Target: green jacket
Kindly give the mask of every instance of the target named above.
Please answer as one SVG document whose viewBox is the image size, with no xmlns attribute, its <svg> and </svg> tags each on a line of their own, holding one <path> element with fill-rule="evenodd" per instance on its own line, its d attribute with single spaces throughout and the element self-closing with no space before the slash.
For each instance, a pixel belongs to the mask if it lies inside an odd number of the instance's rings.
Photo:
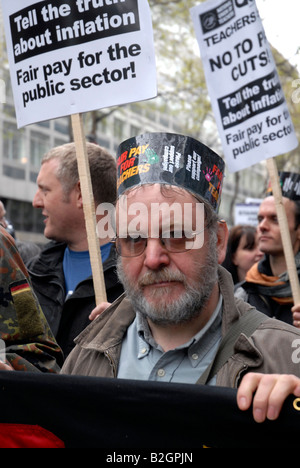
<svg viewBox="0 0 300 468">
<path fill-rule="evenodd" d="M 0 286 L 0 357 L 8 363 L 14 370 L 21 371 L 58 373 L 63 362 L 62 353 L 53 336 L 31 286 L 27 271 L 16 247 L 14 241 L 4 229 L 0 227 L 0 273 L 1 277 Z"/>
<path fill-rule="evenodd" d="M 248 338 L 242 333 L 235 343 L 235 350 L 233 355 L 220 370 L 217 375 L 217 386 L 236 388 L 239 384 L 242 376 L 247 372 L 293 374 L 300 377 L 299 359 L 292 359 L 295 352 L 295 343 L 300 341 L 300 330 L 275 319 L 268 319 Z M 77 345 L 63 366 L 62 373 L 66 374 L 105 377 L 113 378 L 117 375 L 123 338 L 128 328 L 135 318 L 135 314 L 128 299 L 123 297 L 118 300 L 89 326 L 86 330 L 82 332 L 76 340 Z M 234 298 L 234 288 L 231 276 L 224 268 L 219 267 L 219 283 L 220 291 L 223 297 L 223 315 L 222 332 L 223 336 L 227 333 L 231 325 L 236 321 L 239 316 L 254 310 L 251 306 L 240 300 Z"/>
</svg>

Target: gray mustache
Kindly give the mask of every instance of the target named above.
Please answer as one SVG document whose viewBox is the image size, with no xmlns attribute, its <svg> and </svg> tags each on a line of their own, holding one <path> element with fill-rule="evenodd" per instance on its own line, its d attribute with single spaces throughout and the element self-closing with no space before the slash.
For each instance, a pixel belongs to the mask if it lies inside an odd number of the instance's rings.
<svg viewBox="0 0 300 468">
<path fill-rule="evenodd" d="M 151 285 L 162 282 L 174 282 L 172 281 L 180 282 L 185 284 L 186 280 L 185 275 L 179 272 L 173 272 L 167 269 L 161 271 L 154 273 L 156 272 L 151 272 L 147 273 L 141 278 L 140 279 L 138 283 L 139 287 L 142 287 Z"/>
</svg>

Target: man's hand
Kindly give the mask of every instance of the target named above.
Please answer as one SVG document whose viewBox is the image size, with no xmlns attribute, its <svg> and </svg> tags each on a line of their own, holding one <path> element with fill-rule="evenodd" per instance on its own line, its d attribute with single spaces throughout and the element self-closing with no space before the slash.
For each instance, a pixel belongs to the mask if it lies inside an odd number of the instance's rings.
<svg viewBox="0 0 300 468">
<path fill-rule="evenodd" d="M 295 327 L 300 328 L 300 304 L 296 304 L 292 309 L 293 317 L 293 323 Z"/>
<path fill-rule="evenodd" d="M 283 404 L 289 395 L 295 395 L 296 397 L 300 397 L 300 380 L 298 377 L 291 375 L 275 375 L 277 374 L 268 375 L 249 373 L 244 377 L 238 390 L 237 399 L 238 406 L 240 410 L 245 411 L 250 408 L 253 400 L 253 413 L 254 419 L 257 423 L 261 423 L 268 419 L 272 421 L 278 418 L 282 408 Z"/>
<path fill-rule="evenodd" d="M 106 310 L 111 304 L 107 302 L 102 302 L 104 303 L 99 304 L 91 313 L 89 317 L 89 320 L 92 321 L 94 320 Z"/>
</svg>

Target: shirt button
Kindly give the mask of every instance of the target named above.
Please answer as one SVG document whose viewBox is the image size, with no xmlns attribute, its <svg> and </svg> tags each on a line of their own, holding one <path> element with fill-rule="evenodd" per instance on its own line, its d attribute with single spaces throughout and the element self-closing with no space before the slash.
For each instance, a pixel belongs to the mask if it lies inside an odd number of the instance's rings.
<svg viewBox="0 0 300 468">
<path fill-rule="evenodd" d="M 164 377 L 166 373 L 164 369 L 159 369 L 157 373 L 158 376 L 162 378 L 163 377 Z"/>
<path fill-rule="evenodd" d="M 194 360 L 198 360 L 199 359 L 199 355 L 195 353 L 195 354 L 192 355 L 192 359 Z"/>
<path fill-rule="evenodd" d="M 146 354 L 147 352 L 147 348 L 143 348 L 141 351 L 142 354 Z"/>
</svg>

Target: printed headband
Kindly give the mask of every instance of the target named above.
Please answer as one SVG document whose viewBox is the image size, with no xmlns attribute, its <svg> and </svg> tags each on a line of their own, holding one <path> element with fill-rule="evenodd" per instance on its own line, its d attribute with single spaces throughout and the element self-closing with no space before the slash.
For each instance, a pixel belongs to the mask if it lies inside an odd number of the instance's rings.
<svg viewBox="0 0 300 468">
<path fill-rule="evenodd" d="M 156 183 L 180 187 L 208 201 L 215 211 L 218 212 L 221 200 L 222 185 L 224 174 L 225 164 L 221 157 L 206 146 L 192 138 L 180 135 L 167 133 L 150 133 L 134 137 L 123 142 L 119 147 L 117 155 L 118 177 L 118 198 L 129 189 L 143 185 Z"/>
</svg>

